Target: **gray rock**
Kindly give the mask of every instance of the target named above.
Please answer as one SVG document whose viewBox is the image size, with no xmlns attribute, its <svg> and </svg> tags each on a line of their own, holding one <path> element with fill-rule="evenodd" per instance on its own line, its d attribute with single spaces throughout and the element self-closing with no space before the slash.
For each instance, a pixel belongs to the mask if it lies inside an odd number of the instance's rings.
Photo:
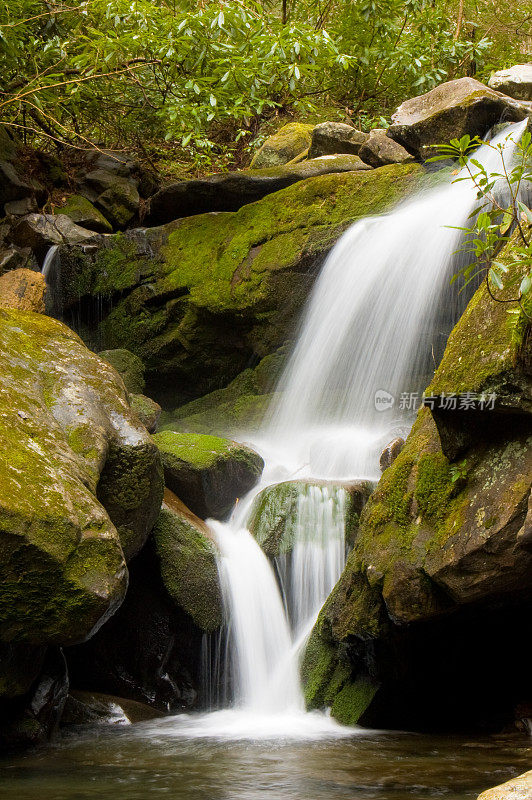
<svg viewBox="0 0 532 800">
<path fill-rule="evenodd" d="M 358 155 L 361 147 L 368 138 L 368 134 L 357 130 L 354 127 L 344 123 L 334 122 L 323 122 L 315 127 L 312 132 L 312 139 L 309 154 L 310 159 L 324 155 L 343 153 Z"/>
<path fill-rule="evenodd" d="M 31 248 L 39 260 L 43 260 L 50 246 L 62 244 L 75 245 L 86 243 L 92 240 L 96 234 L 78 226 L 66 215 L 46 215 L 33 213 L 21 218 L 12 228 L 8 237 L 11 243 L 22 248 Z"/>
<path fill-rule="evenodd" d="M 510 68 L 493 73 L 488 83 L 489 87 L 520 101 L 532 101 L 532 63 L 515 65 Z"/>
<path fill-rule="evenodd" d="M 371 131 L 368 139 L 361 147 L 359 153 L 360 158 L 371 166 L 375 168 L 395 163 L 409 163 L 415 161 L 414 157 L 401 145 L 386 135 L 386 131 L 382 129 L 375 129 Z"/>
<path fill-rule="evenodd" d="M 38 211 L 37 202 L 33 196 L 28 196 L 19 200 L 14 200 L 5 204 L 4 208 L 6 215 L 18 217 L 27 215 Z"/>
<path fill-rule="evenodd" d="M 142 394 L 129 394 L 129 400 L 132 409 L 149 433 L 155 433 L 162 410 L 161 406 L 156 402 L 150 398 Z"/>
<path fill-rule="evenodd" d="M 14 201 L 20 200 L 33 194 L 33 187 L 22 179 L 17 172 L 14 165 L 10 161 L 4 160 L 0 160 L 0 205 Z"/>
<path fill-rule="evenodd" d="M 324 156 L 297 164 L 265 169 L 246 170 L 215 175 L 202 179 L 183 181 L 162 189 L 150 199 L 144 221 L 149 226 L 164 224 L 180 218 L 209 212 L 236 211 L 243 206 L 261 199 L 267 195 L 276 192 L 302 180 L 323 175 L 370 169 L 358 156 L 345 154 L 336 156 L 332 155 Z"/>
<path fill-rule="evenodd" d="M 459 138 L 465 134 L 482 137 L 495 124 L 503 121 L 510 122 L 523 120 L 529 113 L 527 107 L 471 78 L 461 78 L 444 83 L 425 94 L 408 100 L 402 104 L 392 116 L 392 124 L 387 131 L 387 135 L 404 146 L 408 150 L 425 159 L 435 154 L 434 145 L 446 143 L 453 138 Z"/>
<path fill-rule="evenodd" d="M 111 224 L 97 208 L 86 198 L 81 195 L 73 195 L 67 199 L 66 205 L 61 208 L 61 212 L 69 217 L 75 224 L 92 231 L 100 233 L 111 233 L 113 229 Z"/>
</svg>

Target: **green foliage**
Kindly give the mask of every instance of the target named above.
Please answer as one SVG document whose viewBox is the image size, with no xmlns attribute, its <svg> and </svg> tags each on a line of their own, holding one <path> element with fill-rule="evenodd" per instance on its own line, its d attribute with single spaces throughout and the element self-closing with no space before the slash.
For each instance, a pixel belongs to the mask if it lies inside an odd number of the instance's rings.
<svg viewBox="0 0 532 800">
<path fill-rule="evenodd" d="M 470 27 L 463 26 L 464 35 L 454 36 L 455 19 L 448 3 L 425 0 L 346 0 L 324 4 L 315 0 L 298 0 L 287 4 L 287 18 L 279 2 L 261 3 L 256 0 L 205 0 L 196 4 L 182 0 L 83 0 L 76 5 L 60 1 L 51 6 L 41 0 L 12 0 L 0 8 L 0 122 L 29 135 L 85 147 L 92 140 L 135 145 L 142 151 L 150 142 L 169 143 L 182 154 L 208 163 L 220 140 L 249 141 L 259 119 L 285 109 L 304 115 L 324 104 L 342 106 L 363 127 L 387 124 L 383 114 L 405 97 L 430 89 L 440 81 L 466 73 L 473 61 L 478 67 L 491 49 L 487 36 L 472 36 Z"/>
<path fill-rule="evenodd" d="M 471 225 L 460 228 L 465 234 L 465 242 L 460 250 L 472 256 L 472 260 L 453 277 L 453 281 L 462 276 L 465 286 L 481 275 L 493 300 L 506 303 L 518 302 L 526 316 L 528 300 L 532 295 L 532 237 L 529 229 L 532 224 L 532 210 L 523 202 L 524 190 L 532 180 L 532 134 L 526 129 L 520 140 L 514 142 L 514 135 L 511 131 L 503 141 L 496 144 L 484 143 L 477 137 L 472 140 L 468 134 L 459 139 L 454 139 L 447 145 L 438 145 L 441 154 L 430 160 L 435 161 L 456 157 L 462 169 L 455 181 L 469 181 L 476 188 L 479 205 L 470 216 Z M 481 144 L 485 144 L 497 154 L 500 166 L 496 170 L 489 170 L 470 154 Z M 517 231 L 517 241 L 512 249 L 513 262 L 507 263 L 497 260 L 498 255 L 514 231 Z M 513 296 L 501 298 L 497 293 L 509 289 L 513 290 Z M 512 141 L 516 149 L 508 156 L 504 149 Z"/>
</svg>

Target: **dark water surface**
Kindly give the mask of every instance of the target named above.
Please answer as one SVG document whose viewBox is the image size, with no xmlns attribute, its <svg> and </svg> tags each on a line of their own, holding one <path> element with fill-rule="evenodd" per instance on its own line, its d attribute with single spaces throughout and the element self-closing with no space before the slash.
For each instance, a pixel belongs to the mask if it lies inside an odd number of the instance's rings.
<svg viewBox="0 0 532 800">
<path fill-rule="evenodd" d="M 208 739 L 169 735 L 167 726 L 151 722 L 128 727 L 102 726 L 64 737 L 60 742 L 22 755 L 0 759 L 0 797 L 17 800 L 139 800 L 150 797 L 208 800 L 298 800 L 397 800 L 474 800 L 479 792 L 528 770 L 532 760 L 532 742 L 525 738 L 502 737 L 485 739 L 441 738 L 391 732 L 362 732 L 346 738 L 310 740 L 255 740 L 219 738 Z"/>
</svg>

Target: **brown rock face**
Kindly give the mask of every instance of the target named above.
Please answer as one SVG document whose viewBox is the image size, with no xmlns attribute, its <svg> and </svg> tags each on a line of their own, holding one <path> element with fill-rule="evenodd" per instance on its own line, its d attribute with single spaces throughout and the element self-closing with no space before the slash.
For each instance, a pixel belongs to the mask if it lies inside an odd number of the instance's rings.
<svg viewBox="0 0 532 800">
<path fill-rule="evenodd" d="M 45 307 L 46 281 L 42 274 L 26 268 L 20 268 L 7 273 L 0 277 L 0 307 L 40 313 L 44 313 Z"/>
</svg>

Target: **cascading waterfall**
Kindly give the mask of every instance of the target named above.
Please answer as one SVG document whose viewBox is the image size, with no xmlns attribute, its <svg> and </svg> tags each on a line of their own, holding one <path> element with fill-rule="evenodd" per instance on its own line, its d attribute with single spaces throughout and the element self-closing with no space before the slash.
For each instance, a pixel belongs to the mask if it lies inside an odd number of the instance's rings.
<svg viewBox="0 0 532 800">
<path fill-rule="evenodd" d="M 297 665 L 298 651 L 344 566 L 344 492 L 310 483 L 299 497 L 293 547 L 289 563 L 277 565 L 286 598 L 286 610 L 274 570 L 244 524 L 253 499 L 264 487 L 292 478 L 350 479 L 378 475 L 378 457 L 383 446 L 399 431 L 406 434 L 412 419 L 412 410 L 399 408 L 398 396 L 424 388 L 455 319 L 451 315 L 439 322 L 443 296 L 447 302 L 449 281 L 456 268 L 456 253 L 462 235 L 448 226 L 464 226 L 478 202 L 475 188 L 466 181 L 428 191 L 385 216 L 358 221 L 339 241 L 325 263 L 309 303 L 295 351 L 280 382 L 281 398 L 272 405 L 267 425 L 256 443 L 267 463 L 261 484 L 240 503 L 229 523 L 210 522 L 220 550 L 219 569 L 227 615 L 230 663 L 226 668 L 232 680 L 235 711 L 211 714 L 212 724 L 201 723 L 194 735 L 280 735 L 288 730 L 293 735 L 341 735 L 342 729 L 322 715 L 304 714 Z M 505 158 L 508 163 L 527 121 L 507 128 L 493 143 L 504 143 Z M 490 172 L 500 167 L 499 155 L 485 145 L 474 155 Z M 387 412 L 376 402 L 376 396 L 387 398 Z M 219 722 L 219 715 L 233 714 L 232 721 Z M 241 714 L 247 718 L 243 728 L 238 721 Z"/>
<path fill-rule="evenodd" d="M 378 455 L 395 433 L 407 431 L 412 418 L 411 408 L 400 409 L 401 395 L 420 393 L 427 384 L 448 335 L 461 309 L 457 308 L 439 331 L 442 297 L 447 297 L 450 278 L 456 268 L 456 255 L 464 234 L 454 229 L 466 225 L 478 204 L 477 191 L 469 180 L 441 186 L 404 204 L 387 216 L 360 220 L 345 233 L 330 254 L 318 279 L 306 313 L 296 347 L 279 384 L 278 400 L 270 411 L 269 429 L 265 436 L 286 463 L 297 465 L 308 464 L 308 474 L 337 478 L 357 476 L 378 477 Z M 510 126 L 493 140 L 492 145 L 503 145 L 507 165 L 526 126 L 527 120 Z M 484 145 L 474 155 L 490 173 L 501 169 L 500 154 Z"/>
</svg>

